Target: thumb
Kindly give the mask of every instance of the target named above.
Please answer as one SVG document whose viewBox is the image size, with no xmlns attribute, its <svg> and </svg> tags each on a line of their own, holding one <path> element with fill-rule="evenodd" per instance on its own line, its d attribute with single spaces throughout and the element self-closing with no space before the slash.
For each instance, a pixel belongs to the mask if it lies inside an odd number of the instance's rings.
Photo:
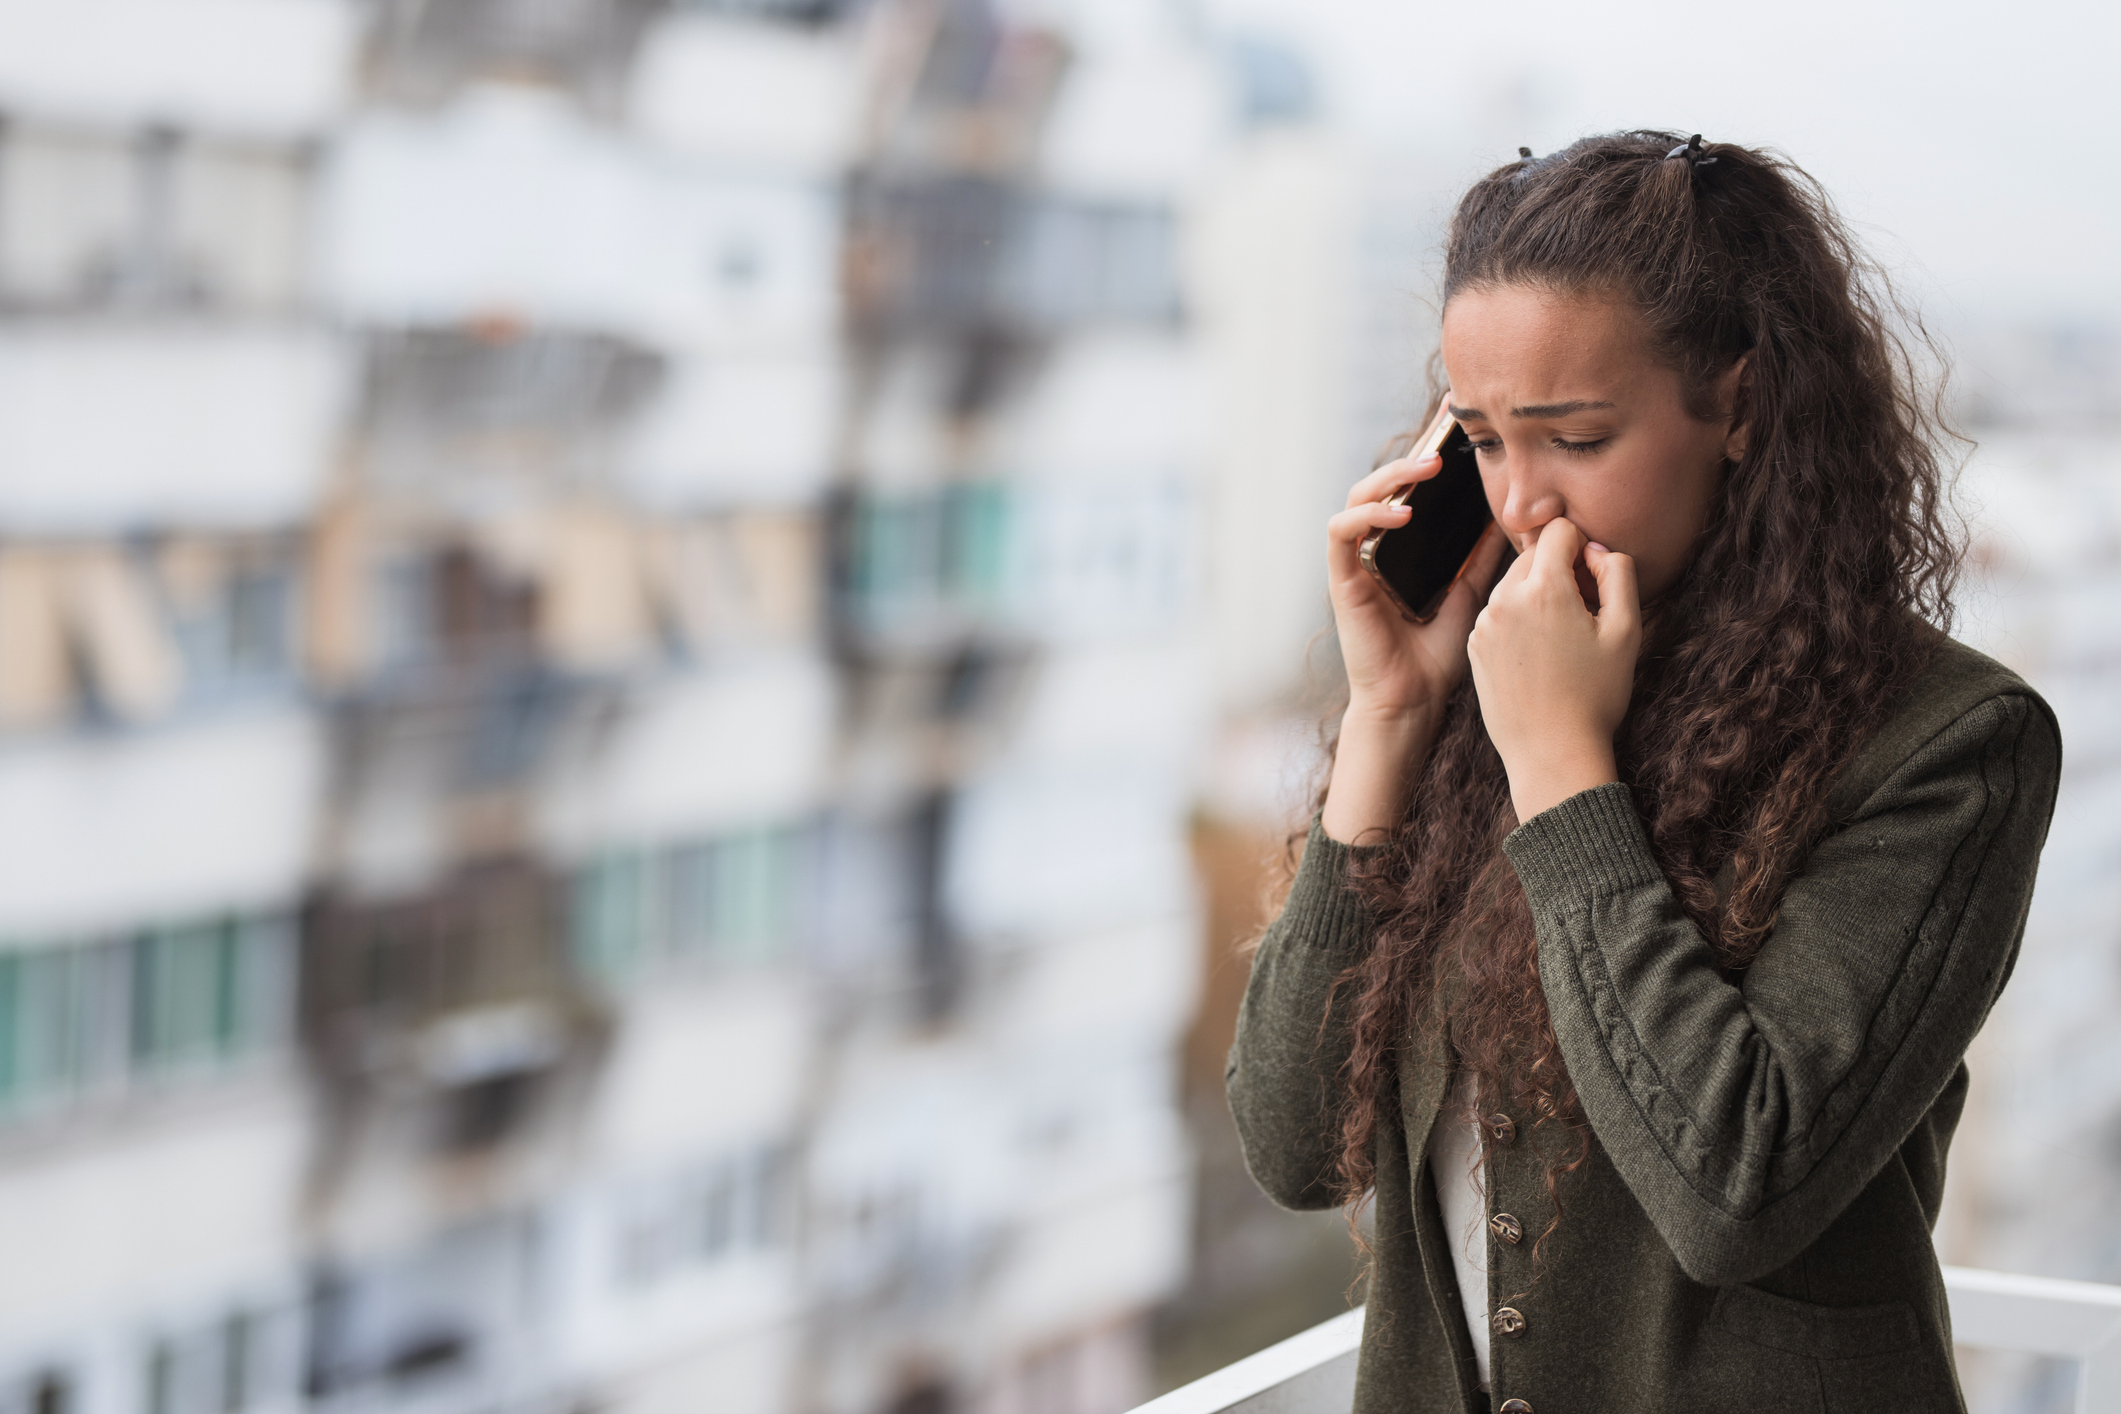
<svg viewBox="0 0 2121 1414">
<path fill-rule="evenodd" d="M 1600 605 L 1596 621 L 1601 638 L 1616 633 L 1633 634 L 1640 630 L 1640 609 L 1635 566 L 1631 556 L 1610 550 L 1593 541 L 1585 547 L 1585 562 L 1597 585 Z"/>
</svg>

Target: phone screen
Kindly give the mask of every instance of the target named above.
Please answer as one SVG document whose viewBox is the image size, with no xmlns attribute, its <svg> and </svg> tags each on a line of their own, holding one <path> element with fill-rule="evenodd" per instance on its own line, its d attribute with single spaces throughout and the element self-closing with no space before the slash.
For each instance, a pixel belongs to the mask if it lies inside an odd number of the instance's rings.
<svg viewBox="0 0 2121 1414">
<path fill-rule="evenodd" d="M 1405 500 L 1411 513 L 1406 525 L 1384 531 L 1377 541 L 1372 556 L 1378 574 L 1416 616 L 1424 620 L 1433 615 L 1492 519 L 1473 448 L 1464 430 L 1454 425 L 1440 449 L 1443 465 L 1440 473 L 1415 487 Z"/>
</svg>

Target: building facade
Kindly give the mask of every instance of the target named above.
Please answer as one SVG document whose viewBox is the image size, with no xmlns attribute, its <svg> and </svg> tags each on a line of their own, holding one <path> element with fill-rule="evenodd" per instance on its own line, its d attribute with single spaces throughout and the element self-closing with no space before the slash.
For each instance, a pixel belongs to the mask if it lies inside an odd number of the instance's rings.
<svg viewBox="0 0 2121 1414">
<path fill-rule="evenodd" d="M 194 1414 L 289 1410 L 1103 1410 L 1146 1392 L 1147 1315 L 1186 1275 L 1191 1173 L 1176 1054 L 1196 990 L 1197 912 L 1184 837 L 1203 722 L 1200 363 L 1180 273 L 1185 180 L 1222 122 L 1211 64 L 1175 41 L 1110 52 L 978 5 L 332 0 L 0 4 L 0 1251 L 0 1410 L 37 1414 Z M 1170 152 L 1097 127 L 1111 92 L 1149 94 L 1149 127 L 1193 135 Z"/>
</svg>

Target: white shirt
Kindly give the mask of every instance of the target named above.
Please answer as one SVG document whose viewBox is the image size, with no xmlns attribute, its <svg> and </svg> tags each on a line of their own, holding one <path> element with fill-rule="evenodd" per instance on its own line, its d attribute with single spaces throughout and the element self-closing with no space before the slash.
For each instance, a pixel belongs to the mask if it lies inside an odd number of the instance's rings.
<svg viewBox="0 0 2121 1414">
<path fill-rule="evenodd" d="M 1458 1072 L 1431 1137 L 1428 1163 L 1439 1200 L 1463 1309 L 1477 1365 L 1480 1389 L 1490 1388 L 1490 1328 L 1486 1306 L 1488 1294 L 1485 1232 L 1486 1200 L 1481 1131 L 1473 1110 L 1475 1083 L 1471 1072 Z"/>
</svg>

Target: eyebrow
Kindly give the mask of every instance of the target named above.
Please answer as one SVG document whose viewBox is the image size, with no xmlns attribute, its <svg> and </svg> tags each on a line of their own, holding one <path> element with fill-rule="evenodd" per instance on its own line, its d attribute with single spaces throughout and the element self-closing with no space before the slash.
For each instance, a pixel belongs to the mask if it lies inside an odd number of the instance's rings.
<svg viewBox="0 0 2121 1414">
<path fill-rule="evenodd" d="M 1511 409 L 1511 417 L 1523 419 L 1552 419 L 1590 410 L 1612 409 L 1617 405 L 1609 401 L 1576 400 L 1562 403 L 1530 405 Z M 1452 416 L 1459 421 L 1474 420 L 1490 420 L 1485 413 L 1477 409 L 1453 406 L 1448 409 Z"/>
</svg>

